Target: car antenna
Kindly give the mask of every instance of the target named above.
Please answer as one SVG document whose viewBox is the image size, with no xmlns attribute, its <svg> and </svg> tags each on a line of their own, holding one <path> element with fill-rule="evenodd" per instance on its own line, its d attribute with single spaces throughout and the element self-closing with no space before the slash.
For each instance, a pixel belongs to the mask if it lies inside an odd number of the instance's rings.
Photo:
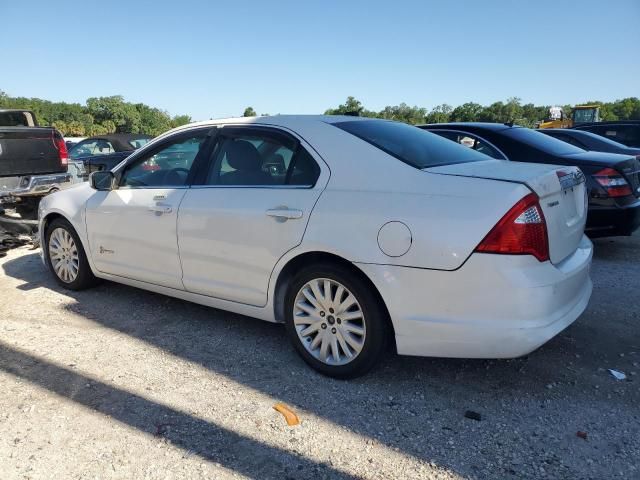
<svg viewBox="0 0 640 480">
<path fill-rule="evenodd" d="M 347 116 L 351 116 L 358 117 L 360 116 L 360 112 L 358 111 L 348 111 L 343 113 L 345 114 L 343 115 Z"/>
</svg>

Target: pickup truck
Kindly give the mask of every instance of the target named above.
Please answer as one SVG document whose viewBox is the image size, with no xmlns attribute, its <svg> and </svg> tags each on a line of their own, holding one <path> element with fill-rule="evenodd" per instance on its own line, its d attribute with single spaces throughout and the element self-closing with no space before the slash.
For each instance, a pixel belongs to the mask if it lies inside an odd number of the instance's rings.
<svg viewBox="0 0 640 480">
<path fill-rule="evenodd" d="M 33 112 L 26 110 L 0 110 L 0 184 L 5 187 L 0 189 L 0 198 L 4 204 L 12 203 L 21 214 L 34 213 L 41 197 L 72 184 L 72 175 L 68 174 L 69 162 L 67 148 L 63 136 L 55 128 L 38 126 L 37 119 Z"/>
</svg>

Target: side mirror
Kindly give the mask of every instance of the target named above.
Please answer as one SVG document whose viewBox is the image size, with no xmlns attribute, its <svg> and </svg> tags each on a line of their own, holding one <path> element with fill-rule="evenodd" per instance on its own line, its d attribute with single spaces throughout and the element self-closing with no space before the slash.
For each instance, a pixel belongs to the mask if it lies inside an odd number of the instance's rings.
<svg viewBox="0 0 640 480">
<path fill-rule="evenodd" d="M 90 174 L 89 178 L 89 182 L 92 188 L 99 191 L 108 191 L 113 190 L 114 186 L 114 174 L 110 171 L 97 171 Z"/>
</svg>

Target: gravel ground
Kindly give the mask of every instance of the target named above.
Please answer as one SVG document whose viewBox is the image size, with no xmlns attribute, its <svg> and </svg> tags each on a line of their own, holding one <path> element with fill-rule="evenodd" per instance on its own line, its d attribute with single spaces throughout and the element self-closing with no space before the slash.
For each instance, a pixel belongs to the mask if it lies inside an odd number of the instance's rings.
<svg viewBox="0 0 640 480">
<path fill-rule="evenodd" d="M 466 478 L 640 478 L 640 236 L 630 238 L 598 240 L 592 274 L 595 286 L 589 309 L 575 324 L 529 357 L 505 361 L 492 361 L 412 358 L 389 355 L 372 374 L 348 383 L 325 378 L 306 367 L 288 344 L 282 327 L 111 283 L 81 293 L 67 292 L 56 286 L 34 251 L 22 246 L 0 260 L 0 475 L 1 479 L 175 478 Z M 302 422 L 290 428 L 272 406 L 279 401 L 292 406 Z M 624 371 L 628 380 L 614 380 L 608 368 Z M 463 416 L 468 409 L 482 414 L 480 422 Z"/>
</svg>

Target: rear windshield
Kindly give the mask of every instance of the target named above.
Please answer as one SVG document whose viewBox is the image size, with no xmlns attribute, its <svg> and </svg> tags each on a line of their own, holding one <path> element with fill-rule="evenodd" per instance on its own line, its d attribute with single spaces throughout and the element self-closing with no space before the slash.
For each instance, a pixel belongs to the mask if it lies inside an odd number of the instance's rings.
<svg viewBox="0 0 640 480">
<path fill-rule="evenodd" d="M 551 155 L 566 155 L 584 153 L 585 150 L 565 142 L 539 132 L 527 128 L 517 127 L 504 129 L 499 132 L 517 141 L 525 144 Z"/>
<path fill-rule="evenodd" d="M 25 113 L 21 112 L 2 112 L 0 115 L 0 126 L 28 126 L 27 118 Z"/>
<path fill-rule="evenodd" d="M 392 156 L 410 165 L 419 169 L 444 165 L 489 160 L 487 156 L 452 141 L 413 126 L 398 122 L 379 120 L 357 120 L 334 123 L 333 125 L 369 143 Z"/>
<path fill-rule="evenodd" d="M 583 137 L 587 137 L 595 143 L 600 145 L 604 144 L 608 145 L 612 147 L 623 148 L 628 148 L 623 144 L 597 134 L 588 131 L 574 130 L 571 135 L 579 140 Z"/>
</svg>

